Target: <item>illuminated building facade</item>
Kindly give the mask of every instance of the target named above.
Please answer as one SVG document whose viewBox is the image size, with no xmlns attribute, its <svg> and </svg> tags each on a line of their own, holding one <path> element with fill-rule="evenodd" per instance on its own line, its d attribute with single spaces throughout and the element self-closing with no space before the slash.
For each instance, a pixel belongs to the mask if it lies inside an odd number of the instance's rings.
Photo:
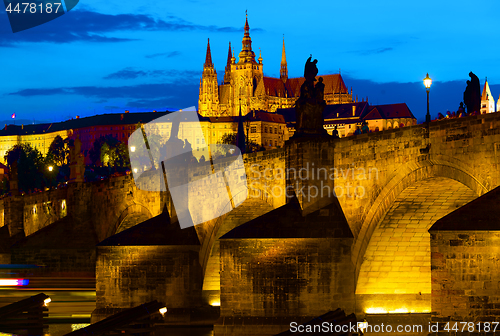
<svg viewBox="0 0 500 336">
<path fill-rule="evenodd" d="M 280 71 L 280 78 L 275 78 L 264 76 L 263 69 L 263 59 L 260 54 L 256 61 L 249 32 L 249 26 L 247 17 L 244 28 L 244 36 L 242 40 L 242 48 L 237 62 L 230 44 L 228 54 L 223 83 L 219 85 L 217 79 L 217 73 L 211 57 L 210 41 L 208 41 L 206 57 L 200 82 L 199 107 L 199 114 L 203 116 L 238 116 L 241 107 L 242 116 L 256 110 L 274 112 L 280 108 L 290 108 L 294 106 L 296 100 L 300 95 L 300 87 L 305 80 L 303 77 L 297 78 L 289 78 L 288 73 L 284 39 Z M 328 104 L 335 104 L 352 102 L 352 89 L 350 94 L 340 74 L 321 75 L 325 85 L 324 98 Z"/>
<path fill-rule="evenodd" d="M 142 124 L 146 124 L 167 114 L 170 112 L 141 112 L 139 113 L 107 114 L 69 120 L 60 123 L 27 125 L 6 125 L 4 129 L 0 131 L 0 162 L 5 163 L 4 157 L 8 150 L 17 144 L 28 143 L 39 150 L 45 157 L 54 138 L 59 135 L 63 138 L 80 139 L 81 143 L 81 150 L 85 157 L 85 164 L 91 163 L 88 153 L 93 147 L 96 140 L 103 136 L 112 136 L 127 145 L 130 135 Z M 284 146 L 284 141 L 288 139 L 288 131 L 283 117 L 262 111 L 258 111 L 248 116 L 243 116 L 245 132 L 246 136 L 250 131 L 250 139 L 267 149 L 272 149 Z M 238 117 L 206 117 L 198 116 L 203 133 L 203 138 L 189 130 L 195 127 L 194 123 L 181 128 L 178 137 L 187 140 L 192 146 L 194 155 L 198 160 L 202 155 L 203 148 L 208 144 L 215 144 L 220 142 L 225 134 L 237 133 Z M 154 123 L 153 133 L 158 135 L 162 144 L 170 137 L 171 121 L 167 116 L 163 123 Z"/>
<path fill-rule="evenodd" d="M 414 125 L 418 122 L 405 103 L 396 104 L 378 105 L 371 106 L 366 102 L 359 102 L 345 104 L 327 105 L 323 113 L 324 121 L 324 127 L 328 132 L 331 135 L 336 127 L 340 137 L 352 136 L 358 127 L 361 130 L 363 123 L 366 123 L 370 132 L 374 132 Z M 290 137 L 294 134 L 296 117 L 294 108 L 280 109 L 276 113 L 283 115 L 289 128 Z"/>
</svg>

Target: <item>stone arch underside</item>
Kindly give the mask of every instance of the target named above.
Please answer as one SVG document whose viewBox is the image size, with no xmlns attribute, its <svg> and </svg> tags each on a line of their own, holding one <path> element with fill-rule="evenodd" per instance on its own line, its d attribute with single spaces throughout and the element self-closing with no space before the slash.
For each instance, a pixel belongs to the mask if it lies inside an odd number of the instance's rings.
<svg viewBox="0 0 500 336">
<path fill-rule="evenodd" d="M 115 224 L 112 228 L 113 232 L 109 236 L 123 231 L 131 227 L 149 219 L 153 217 L 150 211 L 143 205 L 134 203 L 130 205 L 123 210 Z"/>
<path fill-rule="evenodd" d="M 383 302 L 365 302 L 363 307 L 365 312 L 376 309 L 382 309 L 386 311 L 394 311 L 425 312 L 430 311 L 430 303 L 428 299 L 431 293 L 430 237 L 427 231 L 434 222 L 463 205 L 477 198 L 477 194 L 465 185 L 453 179 L 442 177 L 434 177 L 417 182 L 399 194 L 387 213 L 374 231 L 364 255 L 359 274 L 356 289 L 356 295 L 369 295 L 373 294 L 385 296 Z M 414 300 L 415 296 L 422 297 L 420 301 Z M 388 298 L 392 295 L 392 301 Z"/>
<path fill-rule="evenodd" d="M 428 155 L 426 159 L 409 162 L 393 173 L 368 211 L 364 219 L 360 230 L 356 238 L 353 250 L 352 258 L 358 275 L 364 255 L 372 234 L 400 193 L 408 187 L 420 181 L 433 177 L 446 177 L 458 181 L 472 190 L 478 196 L 480 196 L 488 191 L 487 184 L 475 178 L 473 173 L 469 167 L 462 162 L 453 158 L 445 157 L 435 157 Z"/>
<path fill-rule="evenodd" d="M 220 302 L 220 249 L 219 238 L 226 233 L 238 226 L 243 224 L 268 212 L 274 209 L 272 206 L 264 200 L 256 198 L 248 198 L 239 206 L 230 212 L 221 222 L 218 226 L 213 229 L 217 232 L 213 232 L 215 239 L 209 249 L 210 250 L 204 276 L 203 285 L 203 295 L 210 304 L 215 305 Z"/>
</svg>

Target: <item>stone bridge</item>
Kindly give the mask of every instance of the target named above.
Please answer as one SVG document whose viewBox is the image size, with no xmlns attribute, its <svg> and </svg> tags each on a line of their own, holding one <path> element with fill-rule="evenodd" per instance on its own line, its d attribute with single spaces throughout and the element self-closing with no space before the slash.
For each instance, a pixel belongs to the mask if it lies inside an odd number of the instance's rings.
<svg viewBox="0 0 500 336">
<path fill-rule="evenodd" d="M 203 287 L 206 301 L 217 302 L 220 289 L 219 272 L 219 237 L 241 224 L 286 204 L 288 197 L 295 193 L 301 205 L 303 215 L 311 213 L 334 201 L 339 203 L 354 237 L 351 256 L 355 271 L 356 294 L 360 299 L 359 308 L 365 311 L 396 310 L 403 295 L 410 304 L 405 309 L 418 312 L 430 311 L 430 247 L 428 229 L 435 221 L 457 208 L 500 185 L 500 113 L 431 122 L 428 129 L 425 124 L 338 139 L 305 139 L 288 143 L 284 148 L 244 155 L 249 191 L 248 199 L 234 210 L 220 217 L 195 227 L 201 244 L 199 259 L 204 273 Z M 7 226 L 11 237 L 21 233 L 29 237 L 48 225 L 71 215 L 77 229 L 94 231 L 97 242 L 134 225 L 159 214 L 165 206 L 171 208 L 166 193 L 138 190 L 129 175 L 98 182 L 70 184 L 65 188 L 38 194 L 7 197 L 0 201 L 3 225 Z M 230 163 L 229 159 L 213 168 L 220 169 Z"/>
</svg>

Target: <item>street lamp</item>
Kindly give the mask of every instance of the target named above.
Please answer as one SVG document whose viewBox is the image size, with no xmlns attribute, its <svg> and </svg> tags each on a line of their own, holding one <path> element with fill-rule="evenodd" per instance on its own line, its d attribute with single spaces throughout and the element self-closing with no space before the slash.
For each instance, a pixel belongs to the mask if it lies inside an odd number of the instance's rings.
<svg viewBox="0 0 500 336">
<path fill-rule="evenodd" d="M 54 171 L 53 170 L 53 166 L 52 165 L 48 166 L 49 173 L 50 172 Z"/>
<path fill-rule="evenodd" d="M 429 97 L 430 87 L 432 83 L 432 79 L 430 78 L 428 72 L 426 78 L 424 78 L 424 85 L 426 89 L 427 95 L 427 110 L 426 119 L 426 123 L 428 123 L 432 120 L 431 119 L 429 111 Z"/>
</svg>

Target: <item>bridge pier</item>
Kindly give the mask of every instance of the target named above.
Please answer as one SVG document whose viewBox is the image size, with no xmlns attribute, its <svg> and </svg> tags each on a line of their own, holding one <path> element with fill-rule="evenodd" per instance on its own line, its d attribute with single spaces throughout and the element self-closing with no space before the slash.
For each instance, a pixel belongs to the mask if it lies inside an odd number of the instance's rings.
<svg viewBox="0 0 500 336">
<path fill-rule="evenodd" d="M 350 313 L 354 311 L 354 297 L 355 273 L 351 258 L 351 251 L 353 236 L 337 202 L 303 216 L 298 199 L 293 197 L 288 204 L 250 221 L 232 230 L 220 238 L 221 262 L 221 316 L 214 326 L 215 336 L 229 335 L 273 335 L 289 329 L 292 322 L 300 324 L 337 308 L 343 309 Z"/>
</svg>

